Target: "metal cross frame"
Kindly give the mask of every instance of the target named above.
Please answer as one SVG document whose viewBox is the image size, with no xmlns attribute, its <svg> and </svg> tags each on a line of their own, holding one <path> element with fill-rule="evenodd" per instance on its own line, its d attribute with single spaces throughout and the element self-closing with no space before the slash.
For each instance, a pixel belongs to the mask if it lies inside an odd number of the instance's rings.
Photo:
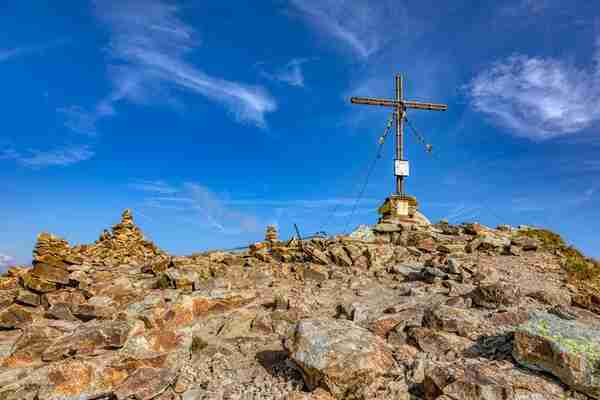
<svg viewBox="0 0 600 400">
<path fill-rule="evenodd" d="M 404 178 L 408 176 L 408 162 L 404 158 L 404 142 L 403 131 L 405 115 L 407 109 L 416 109 L 438 111 L 445 111 L 449 108 L 446 104 L 426 103 L 414 101 L 404 100 L 403 95 L 403 79 L 401 74 L 397 74 L 395 78 L 396 94 L 396 99 L 394 100 L 372 98 L 356 97 L 351 97 L 351 103 L 355 104 L 372 105 L 394 108 L 396 124 L 395 161 L 396 191 L 396 195 L 404 195 Z M 404 163 L 405 167 L 405 172 L 400 171 L 399 164 L 401 167 Z"/>
</svg>

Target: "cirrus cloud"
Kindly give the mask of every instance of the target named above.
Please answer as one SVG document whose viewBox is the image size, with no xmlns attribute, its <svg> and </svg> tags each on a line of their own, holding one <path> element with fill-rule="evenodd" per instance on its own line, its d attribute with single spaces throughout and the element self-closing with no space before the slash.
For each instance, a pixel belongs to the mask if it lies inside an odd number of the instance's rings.
<svg viewBox="0 0 600 400">
<path fill-rule="evenodd" d="M 574 133 L 590 127 L 600 120 L 600 52 L 597 49 L 592 67 L 584 69 L 559 59 L 515 55 L 496 63 L 476 76 L 467 87 L 472 107 L 485 115 L 495 123 L 508 128 L 516 135 L 536 140 L 543 140 Z"/>
</svg>

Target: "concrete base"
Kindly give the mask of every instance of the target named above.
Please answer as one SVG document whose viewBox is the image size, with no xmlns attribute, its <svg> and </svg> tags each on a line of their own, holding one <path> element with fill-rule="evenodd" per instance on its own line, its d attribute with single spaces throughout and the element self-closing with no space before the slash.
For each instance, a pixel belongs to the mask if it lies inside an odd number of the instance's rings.
<svg viewBox="0 0 600 400">
<path fill-rule="evenodd" d="M 382 215 L 378 223 L 388 223 L 402 225 L 431 225 L 430 221 L 422 214 L 418 210 L 418 203 L 415 197 L 404 195 L 392 195 L 386 199 L 378 211 Z"/>
</svg>

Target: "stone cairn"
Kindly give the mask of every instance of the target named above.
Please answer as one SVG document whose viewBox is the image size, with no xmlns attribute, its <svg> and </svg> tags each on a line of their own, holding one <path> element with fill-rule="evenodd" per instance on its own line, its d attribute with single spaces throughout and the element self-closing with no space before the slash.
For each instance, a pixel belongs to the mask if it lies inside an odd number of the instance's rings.
<svg viewBox="0 0 600 400">
<path fill-rule="evenodd" d="M 266 229 L 265 241 L 268 242 L 272 243 L 278 241 L 278 232 L 276 226 L 272 225 L 268 225 Z"/>
<path fill-rule="evenodd" d="M 127 209 L 122 214 L 120 222 L 112 227 L 112 232 L 104 230 L 97 241 L 92 245 L 82 245 L 73 247 L 71 252 L 76 261 L 86 261 L 94 265 L 117 265 L 121 264 L 138 265 L 144 264 L 158 256 L 163 256 L 167 255 L 153 243 L 145 239 L 143 233 L 134 223 L 131 210 Z"/>
</svg>

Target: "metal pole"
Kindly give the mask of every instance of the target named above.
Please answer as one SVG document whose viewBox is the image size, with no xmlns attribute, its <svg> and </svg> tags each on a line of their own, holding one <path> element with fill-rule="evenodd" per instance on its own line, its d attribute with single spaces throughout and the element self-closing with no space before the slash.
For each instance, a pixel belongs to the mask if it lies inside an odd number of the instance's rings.
<svg viewBox="0 0 600 400">
<path fill-rule="evenodd" d="M 397 74 L 395 78 L 396 94 L 396 101 L 400 104 L 396 108 L 396 160 L 403 160 L 403 134 L 404 112 L 404 108 L 401 104 L 403 97 L 403 83 L 401 74 Z M 403 176 L 396 176 L 396 192 L 399 196 L 404 194 L 404 187 Z"/>
</svg>

